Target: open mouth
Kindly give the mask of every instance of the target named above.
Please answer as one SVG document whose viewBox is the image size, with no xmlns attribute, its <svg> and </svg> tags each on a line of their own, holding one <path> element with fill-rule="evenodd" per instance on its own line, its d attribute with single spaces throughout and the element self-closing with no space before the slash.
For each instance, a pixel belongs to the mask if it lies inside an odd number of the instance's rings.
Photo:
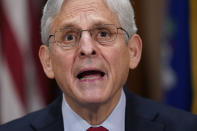
<svg viewBox="0 0 197 131">
<path fill-rule="evenodd" d="M 83 71 L 77 74 L 77 78 L 80 80 L 92 80 L 102 78 L 105 76 L 105 72 L 98 70 L 85 70 L 87 71 Z"/>
</svg>

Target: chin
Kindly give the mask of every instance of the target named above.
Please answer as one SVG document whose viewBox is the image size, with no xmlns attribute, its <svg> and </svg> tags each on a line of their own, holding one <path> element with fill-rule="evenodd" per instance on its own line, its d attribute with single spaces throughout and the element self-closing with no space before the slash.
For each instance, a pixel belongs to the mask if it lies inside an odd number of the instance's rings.
<svg viewBox="0 0 197 131">
<path fill-rule="evenodd" d="M 84 96 L 80 98 L 79 97 L 80 103 L 87 104 L 102 104 L 107 102 L 108 100 L 109 99 L 105 96 L 101 95 L 92 95 L 88 96 Z"/>
</svg>

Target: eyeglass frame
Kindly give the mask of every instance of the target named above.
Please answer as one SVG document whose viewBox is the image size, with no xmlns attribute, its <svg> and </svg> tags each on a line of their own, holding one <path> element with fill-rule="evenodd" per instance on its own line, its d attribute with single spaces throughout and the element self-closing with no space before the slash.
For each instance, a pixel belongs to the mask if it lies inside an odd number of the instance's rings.
<svg viewBox="0 0 197 131">
<path fill-rule="evenodd" d="M 58 45 L 63 48 L 69 47 L 73 47 L 80 41 L 82 34 L 83 31 L 88 31 L 90 34 L 92 39 L 96 41 L 102 45 L 108 45 L 106 44 L 101 44 L 107 42 L 111 42 L 115 40 L 116 40 L 118 33 L 118 31 L 119 29 L 125 32 L 128 38 L 129 38 L 129 33 L 123 28 L 121 26 L 117 27 L 113 24 L 102 24 L 95 26 L 95 27 L 90 29 L 83 30 L 75 29 L 79 32 L 80 36 L 79 34 L 79 39 L 75 42 L 74 43 L 69 45 L 70 46 L 61 46 L 60 42 L 57 41 L 55 35 L 56 33 L 67 28 L 68 28 L 70 27 L 61 28 L 57 30 L 52 34 L 50 34 L 48 38 L 48 42 L 50 43 L 49 41 L 51 37 L 54 37 L 54 42 Z M 94 29 L 96 29 L 96 27 L 102 26 L 106 26 L 104 25 L 110 25 L 115 27 L 116 29 L 116 33 L 115 33 L 116 35 L 113 40 L 109 41 L 101 42 L 97 41 L 94 37 L 93 39 L 92 37 L 91 31 Z"/>
</svg>

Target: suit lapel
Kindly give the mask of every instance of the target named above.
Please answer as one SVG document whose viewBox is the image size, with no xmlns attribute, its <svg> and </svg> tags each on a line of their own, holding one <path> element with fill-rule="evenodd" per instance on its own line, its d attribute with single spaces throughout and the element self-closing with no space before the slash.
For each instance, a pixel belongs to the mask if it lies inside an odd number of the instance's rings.
<svg viewBox="0 0 197 131">
<path fill-rule="evenodd" d="M 163 131 L 164 127 L 164 125 L 158 122 L 152 121 L 148 119 L 137 116 L 130 116 L 132 117 L 128 117 L 126 120 L 126 124 L 125 131 Z"/>
<path fill-rule="evenodd" d="M 54 102 L 50 105 L 44 110 L 41 112 L 40 113 L 40 117 L 38 114 L 38 117 L 31 120 L 31 125 L 34 130 L 39 131 L 64 131 L 63 123 L 62 110 L 61 112 L 62 107 L 61 109 L 62 103 L 62 95 L 56 99 L 55 102 Z"/>
<path fill-rule="evenodd" d="M 144 104 L 142 100 L 133 94 L 129 92 L 127 91 L 129 90 L 125 90 L 126 98 L 126 110 L 125 127 L 125 131 L 163 131 L 164 129 L 164 125 L 156 120 L 159 115 L 157 112 L 152 112 L 152 110 L 147 110 L 147 105 Z"/>
</svg>

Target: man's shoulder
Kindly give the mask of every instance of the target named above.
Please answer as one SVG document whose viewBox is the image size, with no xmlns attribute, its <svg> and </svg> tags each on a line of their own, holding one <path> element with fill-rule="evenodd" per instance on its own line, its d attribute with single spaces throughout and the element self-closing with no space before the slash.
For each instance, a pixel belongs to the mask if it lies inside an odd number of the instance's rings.
<svg viewBox="0 0 197 131">
<path fill-rule="evenodd" d="M 32 130 L 31 125 L 31 121 L 37 118 L 39 118 L 40 115 L 44 115 L 42 114 L 45 113 L 46 109 L 47 108 L 43 109 L 42 109 L 38 111 L 28 114 L 22 117 L 11 121 L 0 126 L 0 131 L 7 130 L 5 131 L 9 130 L 7 131 L 11 130 L 9 131 L 14 130 L 25 130 L 30 131 Z"/>
<path fill-rule="evenodd" d="M 141 97 L 128 92 L 126 93 L 127 99 L 127 112 L 131 110 L 134 112 L 136 116 L 146 119 L 149 119 L 150 121 L 154 121 L 158 123 L 161 123 L 165 128 L 170 130 L 173 129 L 174 129 L 174 131 L 179 130 L 181 131 L 185 129 L 191 129 L 191 131 L 195 130 L 193 129 L 197 130 L 197 116 L 192 114 L 193 113 L 188 112 L 178 109 L 153 101 L 149 99 L 143 98 Z"/>
<path fill-rule="evenodd" d="M 0 126 L 0 131 L 8 131 L 19 130 L 32 131 L 34 130 L 34 126 L 37 126 L 39 129 L 39 125 L 40 127 L 44 124 L 48 124 L 48 125 L 53 122 L 53 117 L 49 117 L 52 115 L 56 116 L 54 115 L 57 113 L 55 108 L 57 108 L 57 110 L 61 110 L 61 108 L 57 107 L 61 100 L 61 98 L 57 98 L 55 101 L 46 107 L 42 109 L 28 114 L 22 117 L 17 119 L 4 124 Z"/>
</svg>

